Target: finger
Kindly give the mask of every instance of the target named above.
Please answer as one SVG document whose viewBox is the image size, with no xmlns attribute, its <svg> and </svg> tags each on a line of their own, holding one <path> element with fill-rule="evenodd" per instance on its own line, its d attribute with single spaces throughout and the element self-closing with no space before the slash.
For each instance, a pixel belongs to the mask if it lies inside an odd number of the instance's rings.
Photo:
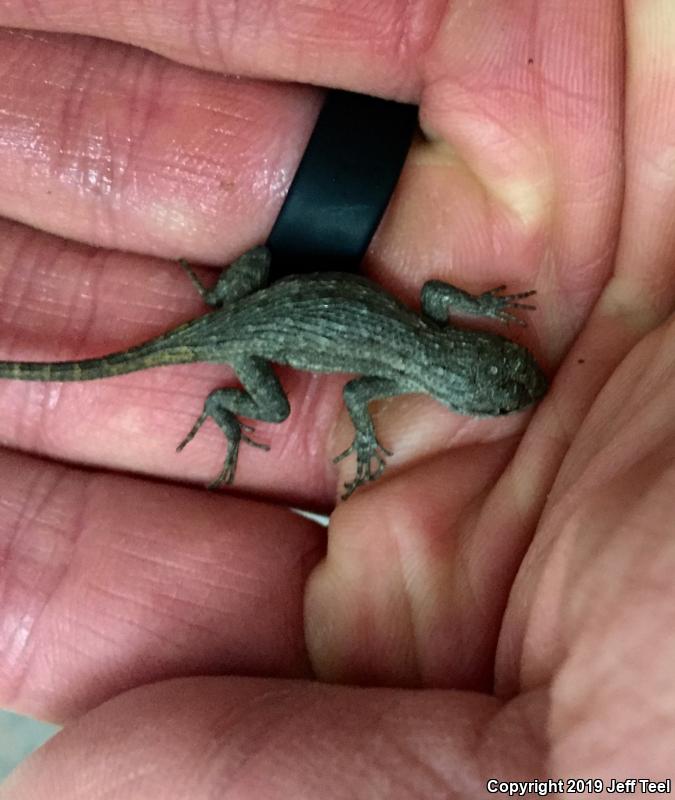
<svg viewBox="0 0 675 800">
<path fill-rule="evenodd" d="M 580 515 L 602 516 L 600 499 L 584 496 L 584 481 L 593 481 L 587 488 L 613 481 L 640 484 L 641 458 L 645 464 L 669 451 L 672 426 L 668 399 L 674 394 L 671 364 L 667 360 L 673 335 L 671 326 L 662 323 L 671 314 L 675 297 L 675 232 L 671 223 L 675 204 L 675 173 L 671 167 L 675 131 L 670 110 L 675 102 L 675 61 L 672 47 L 675 35 L 675 11 L 669 3 L 627 3 L 626 12 L 628 62 L 626 112 L 626 183 L 621 234 L 618 245 L 615 273 L 559 377 L 558 421 L 541 419 L 542 426 L 530 432 L 533 437 L 556 429 L 557 449 L 564 452 L 575 434 L 577 438 L 548 499 L 555 512 L 533 546 L 513 597 L 517 599 L 510 617 L 504 647 L 504 664 L 509 661 L 512 681 L 519 681 L 516 668 L 527 633 L 527 613 L 538 594 L 532 574 L 559 574 L 565 559 L 558 550 L 571 545 Z M 634 519 L 638 531 L 641 509 L 635 497 L 618 492 L 616 506 L 628 505 L 616 519 Z M 558 514 L 571 507 L 574 513 L 570 531 L 563 530 Z M 560 654 L 554 649 L 537 671 L 547 671 Z M 608 525 L 606 548 L 615 536 Z M 604 583 L 605 575 L 596 575 Z"/>
<path fill-rule="evenodd" d="M 133 686 L 180 675 L 236 673 L 295 677 L 309 674 L 303 638 L 302 598 L 306 576 L 323 552 L 324 531 L 285 509 L 265 504 L 38 462 L 27 456 L 3 452 L 0 458 L 3 491 L 0 512 L 0 552 L 2 556 L 0 625 L 0 705 L 53 721 L 66 720 Z"/>
<path fill-rule="evenodd" d="M 75 800 L 103 792 L 108 800 L 134 800 L 151 797 L 200 799 L 228 795 L 239 798 L 346 798 L 385 796 L 393 799 L 486 796 L 486 780 L 538 776 L 544 767 L 545 693 L 540 692 L 501 707 L 494 698 L 472 694 L 359 689 L 298 682 L 223 678 L 193 678 L 141 687 L 102 706 L 60 732 L 18 769 L 0 789 L 1 800 Z"/>
<path fill-rule="evenodd" d="M 202 302 L 178 266 L 143 258 L 92 250 L 64 242 L 7 222 L 0 226 L 0 255 L 2 358 L 18 360 L 67 360 L 125 350 L 205 312 Z M 193 481 L 204 486 L 218 474 L 225 460 L 226 438 L 211 421 L 181 454 L 175 450 L 201 412 L 206 397 L 213 389 L 237 382 L 228 366 L 197 364 L 142 371 L 106 380 L 66 383 L 0 381 L 0 432 L 5 445 L 77 463 Z M 330 505 L 334 496 L 335 474 L 325 447 L 340 401 L 340 378 L 321 379 L 288 370 L 282 377 L 295 411 L 284 424 L 256 423 L 256 439 L 271 446 L 270 452 L 242 446 L 236 477 L 236 487 L 312 507 Z"/>
<path fill-rule="evenodd" d="M 671 668 L 673 591 L 671 577 L 675 559 L 673 544 L 673 455 L 675 451 L 675 423 L 672 412 L 672 399 L 675 395 L 675 322 L 671 321 L 644 338 L 617 369 L 592 408 L 567 453 L 550 498 L 547 512 L 514 585 L 500 645 L 499 678 L 506 692 L 537 685 L 550 678 L 570 652 L 584 684 L 615 690 L 618 684 L 660 688 Z M 600 652 L 606 654 L 586 676 L 580 663 L 589 664 Z M 618 676 L 612 678 L 610 662 L 623 667 Z M 652 645 L 646 650 L 644 642 L 651 637 Z M 615 728 L 607 715 L 609 729 Z"/>
<path fill-rule="evenodd" d="M 454 447 L 452 451 L 425 460 L 400 475 L 390 472 L 379 482 L 341 505 L 332 513 L 326 559 L 310 574 L 305 599 L 306 639 L 314 670 L 323 680 L 371 685 L 420 686 L 489 690 L 493 680 L 493 659 L 503 611 L 516 571 L 532 532 L 524 512 L 528 502 L 526 479 L 509 475 L 511 491 L 494 501 L 489 496 L 513 453 L 518 437 L 503 438 L 497 433 L 490 442 Z"/>
<path fill-rule="evenodd" d="M 0 142 L 0 213 L 62 236 L 108 248 L 222 264 L 264 239 L 271 228 L 307 140 L 318 109 L 321 94 L 307 87 L 245 82 L 183 67 L 141 50 L 75 37 L 41 36 L 0 32 L 0 64 L 4 78 L 3 100 L 4 134 Z M 411 243 L 392 260 L 405 260 L 408 249 L 415 255 L 414 227 L 418 206 L 396 206 L 395 224 L 412 233 Z M 426 171 L 418 174 L 413 164 L 400 189 L 426 204 Z M 442 227 L 443 237 L 429 244 L 447 256 L 448 239 L 464 241 L 463 217 Z M 45 82 L 41 64 L 48 61 L 60 80 Z M 466 187 L 457 186 L 459 196 L 466 195 Z"/>
<path fill-rule="evenodd" d="M 311 128 L 320 96 L 307 87 L 250 83 L 185 68 L 139 50 L 77 37 L 39 37 L 0 31 L 0 68 L 4 77 L 2 106 L 3 132 L 0 142 L 0 213 L 66 237 L 107 247 L 175 258 L 182 256 L 221 264 L 265 237 L 276 215 Z M 45 81 L 42 67 L 46 62 L 57 79 Z"/>
<path fill-rule="evenodd" d="M 550 729 L 556 743 L 549 763 L 561 773 L 610 778 L 635 765 L 657 776 L 670 777 L 672 766 L 666 771 L 662 756 L 672 750 L 673 704 L 672 664 L 675 651 L 673 624 L 675 549 L 673 514 L 675 430 L 671 406 L 675 391 L 674 325 L 672 321 L 648 335 L 624 361 L 598 398 L 568 453 L 547 514 L 515 584 L 506 616 L 498 664 L 499 688 L 506 693 L 541 685 L 554 676 Z"/>
<path fill-rule="evenodd" d="M 675 228 L 672 223 L 675 212 L 675 126 L 671 109 L 675 103 L 675 7 L 663 0 L 647 4 L 630 0 L 626 5 L 626 21 L 628 58 L 626 114 L 626 183 L 621 236 L 617 252 L 615 280 L 609 285 L 603 305 L 604 314 L 611 318 L 625 319 L 638 337 L 655 327 L 670 315 L 675 305 L 675 273 L 672 266 L 675 255 Z M 614 366 L 636 339 L 632 337 L 613 360 Z"/>
<path fill-rule="evenodd" d="M 142 8 L 132 0 L 117 4 L 112 14 L 107 0 L 97 0 L 79 11 L 56 0 L 41 2 L 39 14 L 30 2 L 15 2 L 0 9 L 0 24 L 29 29 L 83 33 L 136 45 L 193 66 L 233 74 L 354 89 L 358 91 L 409 100 L 414 98 L 419 85 L 423 54 L 439 23 L 445 4 L 439 0 L 408 2 L 401 0 L 386 3 L 354 5 L 336 4 L 308 6 L 304 3 L 273 0 L 267 3 L 227 4 L 209 1 L 197 10 L 194 4 L 184 0 L 174 3 L 169 14 L 162 4 L 145 4 Z"/>
</svg>

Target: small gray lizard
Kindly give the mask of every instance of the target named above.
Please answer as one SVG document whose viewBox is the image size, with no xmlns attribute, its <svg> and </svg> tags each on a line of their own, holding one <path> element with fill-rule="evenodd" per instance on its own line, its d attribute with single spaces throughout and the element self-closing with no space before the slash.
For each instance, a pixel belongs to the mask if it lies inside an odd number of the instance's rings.
<svg viewBox="0 0 675 800">
<path fill-rule="evenodd" d="M 270 254 L 264 246 L 247 251 L 222 273 L 213 289 L 205 289 L 184 261 L 180 261 L 206 303 L 216 310 L 135 347 L 98 358 L 61 362 L 0 362 L 0 378 L 43 381 L 78 381 L 109 377 L 162 365 L 201 362 L 230 363 L 244 388 L 217 389 L 208 395 L 201 414 L 177 450 L 188 444 L 208 417 L 213 419 L 227 437 L 228 446 L 223 468 L 211 487 L 234 480 L 240 441 L 268 450 L 249 437 L 252 427 L 240 421 L 240 416 L 279 424 L 290 414 L 289 402 L 269 362 L 317 372 L 358 374 L 344 386 L 343 398 L 356 432 L 352 444 L 334 459 L 335 463 L 355 452 L 357 462 L 355 479 L 345 484 L 346 498 L 360 485 L 381 475 L 389 452 L 378 442 L 368 407 L 374 399 L 410 393 L 426 393 L 457 413 L 474 416 L 496 416 L 519 410 L 539 399 L 547 389 L 547 379 L 527 349 L 497 334 L 460 329 L 448 324 L 448 310 L 523 324 L 510 310 L 534 308 L 519 301 L 535 292 L 501 296 L 504 286 L 475 296 L 435 279 L 424 284 L 421 294 L 421 315 L 412 311 L 368 279 L 347 273 L 323 273 L 289 276 L 269 284 Z"/>
</svg>

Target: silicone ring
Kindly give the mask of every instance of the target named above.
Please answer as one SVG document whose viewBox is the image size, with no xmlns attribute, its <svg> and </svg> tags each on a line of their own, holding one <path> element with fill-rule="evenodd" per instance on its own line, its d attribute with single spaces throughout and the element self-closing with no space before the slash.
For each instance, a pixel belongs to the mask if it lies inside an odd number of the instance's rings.
<svg viewBox="0 0 675 800">
<path fill-rule="evenodd" d="M 329 92 L 284 203 L 267 242 L 272 255 L 272 275 L 274 279 L 290 274 L 323 271 L 357 271 L 396 185 L 417 124 L 417 107 L 344 91 Z"/>
</svg>

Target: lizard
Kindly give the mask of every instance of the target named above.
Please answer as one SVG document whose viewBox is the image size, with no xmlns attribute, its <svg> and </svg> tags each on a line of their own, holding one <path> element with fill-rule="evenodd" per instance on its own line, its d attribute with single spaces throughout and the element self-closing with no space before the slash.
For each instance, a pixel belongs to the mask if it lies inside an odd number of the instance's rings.
<svg viewBox="0 0 675 800">
<path fill-rule="evenodd" d="M 343 387 L 343 400 L 356 432 L 351 445 L 333 459 L 334 463 L 356 454 L 356 476 L 344 485 L 346 499 L 358 487 L 381 476 L 391 452 L 379 443 L 368 407 L 372 400 L 412 393 L 424 393 L 458 414 L 488 418 L 521 410 L 539 399 L 547 389 L 547 378 L 528 349 L 498 334 L 460 328 L 449 323 L 448 311 L 526 324 L 511 312 L 515 309 L 534 310 L 534 306 L 520 302 L 535 291 L 504 295 L 504 285 L 475 296 L 441 280 L 426 281 L 421 291 L 421 313 L 415 312 L 366 277 L 349 273 L 314 273 L 287 276 L 270 283 L 271 253 L 262 245 L 246 252 L 222 271 L 214 287 L 206 289 L 183 258 L 179 262 L 211 311 L 139 345 L 96 358 L 56 362 L 0 361 L 0 378 L 39 381 L 80 381 L 110 377 L 159 366 L 197 362 L 227 363 L 232 366 L 243 388 L 217 388 L 207 396 L 201 414 L 177 448 L 179 452 L 191 441 L 207 419 L 211 418 L 228 438 L 224 466 L 209 488 L 233 483 L 241 442 L 266 450 L 270 447 L 251 438 L 254 429 L 239 417 L 280 424 L 290 413 L 289 401 L 270 362 L 312 372 L 357 374 Z"/>
</svg>

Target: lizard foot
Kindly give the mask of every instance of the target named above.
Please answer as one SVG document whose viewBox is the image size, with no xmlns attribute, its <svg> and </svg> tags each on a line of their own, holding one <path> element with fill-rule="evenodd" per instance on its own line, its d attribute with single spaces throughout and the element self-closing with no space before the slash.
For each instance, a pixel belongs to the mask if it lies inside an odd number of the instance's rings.
<svg viewBox="0 0 675 800">
<path fill-rule="evenodd" d="M 480 294 L 476 300 L 481 309 L 482 316 L 493 318 L 506 323 L 513 322 L 525 328 L 527 323 L 512 313 L 512 309 L 535 310 L 536 306 L 518 301 L 536 294 L 535 289 L 514 294 L 505 295 L 499 294 L 506 289 L 505 284 Z"/>
<path fill-rule="evenodd" d="M 215 411 L 205 408 L 189 432 L 176 448 L 177 452 L 181 451 L 194 437 L 209 416 L 213 418 L 228 439 L 228 449 L 223 467 L 215 479 L 208 484 L 208 489 L 215 489 L 222 485 L 232 483 L 235 477 L 240 441 L 266 451 L 270 449 L 268 444 L 257 442 L 244 432 L 253 433 L 255 429 L 250 425 L 242 422 L 233 414 L 226 410 L 219 409 Z"/>
<path fill-rule="evenodd" d="M 210 490 L 214 490 L 223 485 L 227 485 L 232 484 L 236 471 L 236 467 L 238 458 L 239 444 L 239 440 L 229 440 L 227 454 L 222 468 L 218 475 L 206 486 Z"/>
<path fill-rule="evenodd" d="M 217 477 L 207 485 L 208 490 L 216 489 L 223 485 L 228 485 L 233 483 L 237 464 L 240 441 L 265 451 L 269 451 L 270 447 L 269 445 L 255 441 L 240 431 L 245 430 L 252 432 L 255 430 L 252 426 L 239 422 L 240 430 L 238 435 L 230 434 L 228 438 L 228 449 L 223 467 Z"/>
<path fill-rule="evenodd" d="M 341 499 L 346 499 L 360 486 L 367 482 L 376 480 L 382 473 L 386 465 L 385 456 L 393 456 L 392 452 L 383 447 L 371 433 L 357 431 L 353 442 L 348 448 L 333 459 L 333 463 L 338 463 L 355 452 L 357 457 L 356 475 L 353 480 L 344 484 L 345 492 Z"/>
</svg>

